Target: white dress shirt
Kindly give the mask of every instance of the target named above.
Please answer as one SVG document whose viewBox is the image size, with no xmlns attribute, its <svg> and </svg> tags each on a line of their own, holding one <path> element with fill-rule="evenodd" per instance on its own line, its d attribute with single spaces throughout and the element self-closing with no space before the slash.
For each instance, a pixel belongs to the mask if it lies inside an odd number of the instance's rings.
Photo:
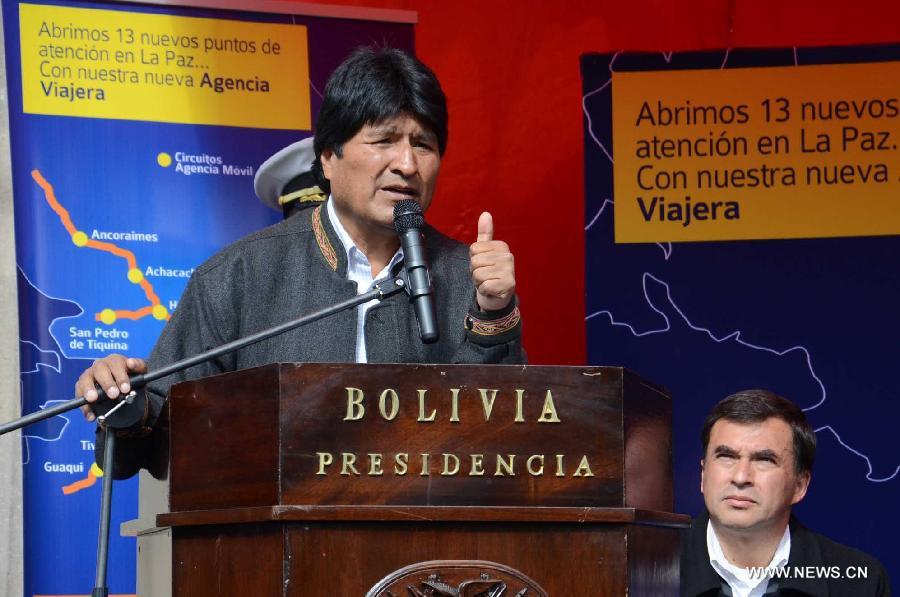
<svg viewBox="0 0 900 597">
<path fill-rule="evenodd" d="M 765 594 L 770 576 L 761 573 L 754 577 L 750 576 L 749 568 L 736 566 L 729 562 L 715 533 L 712 523 L 708 521 L 707 530 L 707 546 L 711 565 L 715 570 L 731 587 L 734 597 L 758 597 Z M 783 567 L 788 561 L 791 543 L 790 530 L 787 526 L 770 563 L 765 567 L 769 569 Z"/>
<path fill-rule="evenodd" d="M 334 207 L 333 198 L 329 196 L 326 207 L 326 213 L 345 250 L 347 259 L 347 278 L 357 284 L 357 294 L 361 294 L 371 289 L 374 281 L 386 277 L 393 266 L 403 258 L 402 247 L 397 250 L 386 267 L 373 276 L 368 259 L 356 245 L 341 223 Z M 356 363 L 367 363 L 367 356 L 365 338 L 365 315 L 372 306 L 378 303 L 376 298 L 357 307 L 356 354 Z"/>
</svg>

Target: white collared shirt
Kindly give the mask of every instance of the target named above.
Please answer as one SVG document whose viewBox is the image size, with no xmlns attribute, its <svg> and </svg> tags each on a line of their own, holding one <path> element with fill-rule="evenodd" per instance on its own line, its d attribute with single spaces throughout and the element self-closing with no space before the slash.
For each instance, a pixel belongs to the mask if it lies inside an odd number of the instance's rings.
<svg viewBox="0 0 900 597">
<path fill-rule="evenodd" d="M 724 553 L 710 520 L 707 526 L 707 547 L 711 565 L 715 570 L 731 587 L 734 597 L 759 597 L 766 592 L 770 576 L 763 574 L 752 577 L 748 568 L 736 566 L 730 563 Z M 769 569 L 783 567 L 788 561 L 791 544 L 790 530 L 787 526 L 770 563 L 765 567 Z"/>
<path fill-rule="evenodd" d="M 347 259 L 347 278 L 357 284 L 357 294 L 361 294 L 371 289 L 374 281 L 386 277 L 393 266 L 403 258 L 402 248 L 399 248 L 385 268 L 373 276 L 368 259 L 356 245 L 340 221 L 335 209 L 333 197 L 329 196 L 326 207 L 326 213 L 345 250 Z M 367 355 L 365 337 L 365 317 L 368 310 L 379 301 L 374 299 L 357 307 L 356 354 L 356 363 L 367 363 Z"/>
</svg>

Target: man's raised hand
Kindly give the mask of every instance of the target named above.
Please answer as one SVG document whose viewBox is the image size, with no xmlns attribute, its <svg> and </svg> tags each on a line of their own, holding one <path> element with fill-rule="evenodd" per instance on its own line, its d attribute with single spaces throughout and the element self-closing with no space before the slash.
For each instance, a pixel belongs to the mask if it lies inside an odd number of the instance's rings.
<svg viewBox="0 0 900 597">
<path fill-rule="evenodd" d="M 506 242 L 493 239 L 494 229 L 492 214 L 484 212 L 479 216 L 477 240 L 470 247 L 470 270 L 476 290 L 476 298 L 481 311 L 498 311 L 508 306 L 515 293 L 514 258 Z"/>
</svg>

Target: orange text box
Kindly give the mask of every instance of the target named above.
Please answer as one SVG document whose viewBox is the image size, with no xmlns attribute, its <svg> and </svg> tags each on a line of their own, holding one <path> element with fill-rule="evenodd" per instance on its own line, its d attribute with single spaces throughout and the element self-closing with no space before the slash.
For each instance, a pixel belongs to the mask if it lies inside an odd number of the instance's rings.
<svg viewBox="0 0 900 597">
<path fill-rule="evenodd" d="M 900 62 L 880 63 L 613 74 L 613 112 L 615 224 L 616 243 L 891 235 L 900 233 L 900 154 L 898 150 L 900 103 Z"/>
</svg>

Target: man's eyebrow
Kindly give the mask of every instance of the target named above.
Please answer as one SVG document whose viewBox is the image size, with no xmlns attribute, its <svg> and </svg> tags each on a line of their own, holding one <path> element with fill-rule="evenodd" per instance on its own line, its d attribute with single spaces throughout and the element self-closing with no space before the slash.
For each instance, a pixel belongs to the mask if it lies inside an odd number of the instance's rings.
<svg viewBox="0 0 900 597">
<path fill-rule="evenodd" d="M 764 460 L 768 459 L 776 462 L 780 462 L 781 458 L 776 452 L 770 449 L 765 449 L 756 451 L 751 454 L 751 458 L 754 460 Z"/>
<path fill-rule="evenodd" d="M 734 456 L 738 455 L 738 451 L 728 446 L 724 445 L 720 445 L 715 447 L 713 451 L 714 455 L 719 455 Z"/>
<path fill-rule="evenodd" d="M 375 135 L 392 134 L 396 132 L 397 128 L 395 125 L 384 123 L 386 124 L 375 124 L 371 126 L 369 130 L 371 135 Z"/>
<path fill-rule="evenodd" d="M 367 135 L 371 137 L 389 136 L 396 135 L 400 129 L 396 125 L 384 123 L 386 124 L 374 124 L 369 127 Z M 411 135 L 415 139 L 424 140 L 436 143 L 438 139 L 437 134 L 427 129 L 424 129 Z"/>
</svg>

